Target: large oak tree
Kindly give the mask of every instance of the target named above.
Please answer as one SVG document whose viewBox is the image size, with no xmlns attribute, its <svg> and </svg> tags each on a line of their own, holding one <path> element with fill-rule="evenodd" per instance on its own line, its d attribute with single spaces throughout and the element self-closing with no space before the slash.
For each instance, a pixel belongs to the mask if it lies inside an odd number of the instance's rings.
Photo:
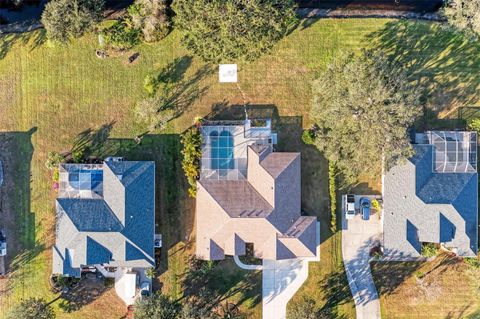
<svg viewBox="0 0 480 319">
<path fill-rule="evenodd" d="M 454 27 L 464 32 L 468 35 L 473 36 L 477 38 L 480 36 L 480 0 L 450 0 L 446 1 L 446 5 L 444 9 L 444 13 L 447 18 L 449 23 Z"/>
<path fill-rule="evenodd" d="M 271 49 L 297 22 L 294 0 L 176 0 L 173 4 L 173 8 L 176 14 L 175 24 L 183 33 L 182 41 L 186 48 L 208 62 L 234 62 L 238 60 L 254 60 Z"/>
<path fill-rule="evenodd" d="M 369 51 L 363 51 L 360 55 L 348 54 L 338 57 L 318 79 L 313 83 L 313 104 L 311 114 L 318 127 L 314 143 L 324 153 L 327 158 L 335 164 L 347 182 L 353 182 L 360 176 L 374 176 L 381 173 L 383 159 L 388 168 L 413 154 L 407 131 L 421 113 L 417 93 L 410 85 L 402 68 L 389 61 L 385 56 Z"/>
</svg>

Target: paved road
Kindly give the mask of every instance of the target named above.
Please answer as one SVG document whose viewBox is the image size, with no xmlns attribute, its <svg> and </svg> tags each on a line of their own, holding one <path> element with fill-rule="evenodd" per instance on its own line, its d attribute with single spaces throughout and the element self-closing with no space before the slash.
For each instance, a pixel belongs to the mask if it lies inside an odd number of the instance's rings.
<svg viewBox="0 0 480 319">
<path fill-rule="evenodd" d="M 357 214 L 354 219 L 347 222 L 343 216 L 342 247 L 342 253 L 350 288 L 356 305 L 356 319 L 373 319 L 380 318 L 380 303 L 377 291 L 372 278 L 369 261 L 369 257 L 370 249 L 376 245 L 381 238 L 381 225 L 377 214 L 371 216 L 369 221 L 362 220 L 360 215 Z"/>
</svg>

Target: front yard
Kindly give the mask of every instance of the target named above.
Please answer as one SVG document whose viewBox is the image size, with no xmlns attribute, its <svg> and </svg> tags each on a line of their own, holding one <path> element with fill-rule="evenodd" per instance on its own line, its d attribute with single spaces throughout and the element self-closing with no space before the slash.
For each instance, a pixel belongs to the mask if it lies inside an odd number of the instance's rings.
<svg viewBox="0 0 480 319">
<path fill-rule="evenodd" d="M 185 287 L 183 280 L 188 271 L 188 260 L 194 248 L 193 218 L 194 201 L 186 197 L 184 177 L 181 172 L 179 134 L 191 125 L 195 115 L 205 116 L 225 109 L 229 106 L 243 103 L 242 94 L 234 84 L 219 84 L 215 72 L 198 78 L 194 75 L 204 66 L 198 59 L 189 57 L 179 44 L 179 36 L 175 31 L 159 44 L 138 46 L 139 58 L 133 65 L 126 62 L 128 55 L 101 59 L 95 58 L 96 36 L 88 36 L 64 46 L 53 47 L 44 41 L 43 31 L 19 35 L 4 35 L 0 37 L 0 130 L 5 131 L 31 132 L 29 139 L 33 148 L 32 159 L 18 152 L 15 159 L 19 162 L 27 162 L 30 170 L 9 194 L 15 197 L 24 190 L 25 183 L 30 184 L 30 194 L 26 207 L 12 207 L 18 226 L 15 230 L 17 238 L 24 238 L 35 229 L 30 246 L 19 240 L 18 250 L 30 254 L 29 264 L 21 266 L 12 276 L 9 294 L 1 300 L 0 308 L 4 309 L 23 298 L 37 295 L 50 301 L 58 297 L 49 290 L 48 281 L 51 265 L 51 246 L 54 240 L 54 203 L 55 193 L 52 189 L 51 177 L 44 164 L 48 152 L 68 150 L 81 132 L 112 123 L 110 138 L 131 139 L 147 131 L 145 126 L 134 121 L 133 108 L 136 102 L 146 97 L 143 87 L 145 75 L 158 75 L 165 66 L 171 65 L 184 92 L 200 92 L 186 111 L 162 132 L 152 132 L 143 139 L 140 146 L 126 153 L 127 158 L 155 160 L 157 164 L 157 227 L 164 235 L 164 250 L 160 281 L 165 292 L 175 298 L 182 298 Z M 311 101 L 310 83 L 315 74 L 323 70 L 334 55 L 349 49 L 357 51 L 370 45 L 376 46 L 410 66 L 412 79 L 417 81 L 430 108 L 443 115 L 454 116 L 453 107 L 476 105 L 480 81 L 480 46 L 466 43 L 462 37 L 443 32 L 437 24 L 425 22 L 409 22 L 385 19 L 362 19 L 332 20 L 303 20 L 296 30 L 280 43 L 271 54 L 252 64 L 239 65 L 239 84 L 250 105 L 272 105 L 277 113 L 280 150 L 302 151 L 302 205 L 306 212 L 318 216 L 322 224 L 321 263 L 311 263 L 309 279 L 293 301 L 309 294 L 316 299 L 317 307 L 332 317 L 353 317 L 354 309 L 341 261 L 341 235 L 329 233 L 330 215 L 327 204 L 327 164 L 314 148 L 301 145 L 301 128 L 310 125 L 309 112 Z M 260 318 L 261 304 L 258 275 L 243 277 L 244 273 L 228 260 L 215 267 L 211 286 L 229 299 L 238 303 L 249 318 Z M 120 304 L 107 302 L 115 293 L 110 290 L 76 312 L 66 313 L 59 309 L 60 300 L 53 303 L 61 318 L 105 318 L 105 313 L 120 314 L 125 311 Z M 402 302 L 397 298 L 387 299 L 393 309 Z M 26 213 L 34 215 L 32 219 L 25 220 Z M 465 306 L 451 303 L 453 308 Z M 241 290 L 249 286 L 248 294 Z"/>
<path fill-rule="evenodd" d="M 372 263 L 372 270 L 376 285 L 380 294 L 382 318 L 476 318 L 480 315 L 480 290 L 479 269 L 475 269 L 464 262 L 459 258 L 455 258 L 445 253 L 440 255 L 433 262 L 391 262 L 387 263 L 379 262 Z"/>
</svg>

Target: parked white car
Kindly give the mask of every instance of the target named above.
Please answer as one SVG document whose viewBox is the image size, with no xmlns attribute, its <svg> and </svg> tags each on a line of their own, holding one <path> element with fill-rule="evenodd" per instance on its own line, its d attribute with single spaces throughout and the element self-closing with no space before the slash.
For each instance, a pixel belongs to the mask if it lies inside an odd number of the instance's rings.
<svg viewBox="0 0 480 319">
<path fill-rule="evenodd" d="M 347 220 L 349 219 L 353 219 L 355 215 L 355 196 L 352 194 L 346 194 L 348 195 L 344 195 L 344 200 L 343 198 L 345 212 L 345 216 Z"/>
</svg>

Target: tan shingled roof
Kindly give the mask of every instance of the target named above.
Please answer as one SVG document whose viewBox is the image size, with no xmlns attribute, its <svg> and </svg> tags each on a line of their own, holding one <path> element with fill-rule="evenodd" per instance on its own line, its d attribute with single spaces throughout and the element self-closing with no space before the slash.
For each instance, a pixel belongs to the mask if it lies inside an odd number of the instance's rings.
<svg viewBox="0 0 480 319">
<path fill-rule="evenodd" d="M 273 207 L 252 187 L 248 181 L 240 180 L 225 181 L 207 180 L 201 180 L 200 182 L 209 193 L 225 211 L 230 217 L 265 217 L 273 211 Z"/>
<path fill-rule="evenodd" d="M 276 178 L 301 154 L 297 153 L 279 152 L 275 152 L 270 154 L 263 159 L 260 164 L 272 177 Z"/>
</svg>

